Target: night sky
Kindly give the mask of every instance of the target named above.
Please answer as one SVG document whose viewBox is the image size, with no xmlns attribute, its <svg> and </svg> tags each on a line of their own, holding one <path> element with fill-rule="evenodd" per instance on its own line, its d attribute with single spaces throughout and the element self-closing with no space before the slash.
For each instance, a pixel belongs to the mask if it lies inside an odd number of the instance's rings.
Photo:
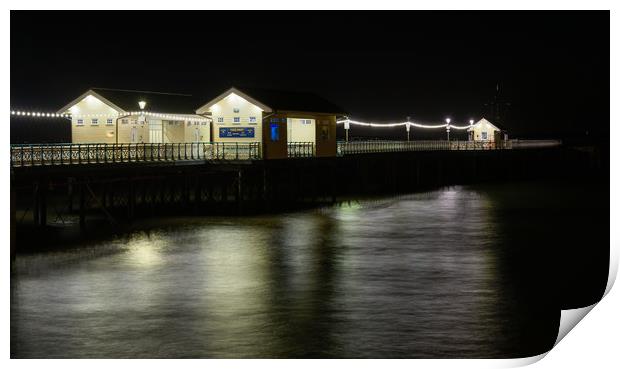
<svg viewBox="0 0 620 369">
<path fill-rule="evenodd" d="M 501 127 L 507 129 L 513 138 L 557 137 L 566 139 L 593 138 L 609 141 L 609 12 L 412 12 L 204 12 L 19 12 L 11 11 L 11 108 L 49 111 L 58 109 L 90 87 L 101 87 L 199 94 L 207 101 L 233 85 L 316 92 L 340 105 L 356 120 L 403 121 L 407 115 L 417 122 L 439 122 L 449 115 L 455 124 L 465 124 L 471 118 L 491 117 L 484 105 L 493 100 L 498 82 L 502 100 L 511 102 Z"/>
</svg>

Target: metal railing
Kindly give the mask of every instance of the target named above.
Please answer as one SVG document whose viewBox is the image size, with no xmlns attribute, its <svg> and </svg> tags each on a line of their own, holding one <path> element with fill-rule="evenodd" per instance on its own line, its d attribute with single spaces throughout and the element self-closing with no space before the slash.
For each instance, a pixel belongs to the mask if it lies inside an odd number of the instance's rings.
<svg viewBox="0 0 620 369">
<path fill-rule="evenodd" d="M 514 149 L 522 149 L 543 148 L 556 147 L 562 145 L 562 140 L 555 140 L 551 139 L 543 140 L 520 140 L 514 139 L 516 140 L 511 140 L 511 147 Z"/>
<path fill-rule="evenodd" d="M 311 157 L 315 156 L 314 143 L 310 142 L 288 142 L 288 157 Z"/>
<path fill-rule="evenodd" d="M 197 142 L 195 143 L 150 143 L 116 144 L 97 143 L 89 144 L 50 144 L 28 145 L 11 145 L 11 165 L 15 167 L 24 166 L 59 165 L 113 163 L 175 161 L 210 160 L 255 160 L 261 158 L 260 142 L 243 143 L 231 142 L 233 143 L 211 142 L 205 143 Z"/>
<path fill-rule="evenodd" d="M 261 142 L 196 142 L 194 143 L 152 143 L 116 144 L 97 143 L 89 144 L 47 144 L 11 145 L 11 165 L 14 167 L 52 165 L 91 164 L 140 162 L 151 162 L 231 160 L 262 160 Z M 550 147 L 562 145 L 560 140 L 512 140 L 495 142 L 475 141 L 354 141 L 337 143 L 337 156 L 356 154 L 416 151 L 483 150 L 500 150 L 509 149 Z M 288 157 L 297 158 L 315 157 L 315 144 L 310 142 L 289 142 L 288 147 Z"/>
<path fill-rule="evenodd" d="M 345 142 L 340 140 L 337 144 L 337 155 L 340 156 L 353 154 L 414 151 L 433 151 L 466 150 L 487 150 L 512 149 L 512 145 L 511 141 L 488 142 L 489 141 L 460 141 L 419 140 L 415 141 L 353 141 Z"/>
</svg>

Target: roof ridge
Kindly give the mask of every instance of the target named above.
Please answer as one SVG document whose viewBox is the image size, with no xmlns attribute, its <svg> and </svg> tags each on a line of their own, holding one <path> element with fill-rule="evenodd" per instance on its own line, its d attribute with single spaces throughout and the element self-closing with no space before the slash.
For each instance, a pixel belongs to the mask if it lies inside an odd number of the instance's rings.
<svg viewBox="0 0 620 369">
<path fill-rule="evenodd" d="M 169 92 L 147 91 L 140 90 L 118 89 L 111 88 L 95 87 L 91 87 L 91 90 L 102 90 L 111 91 L 130 92 L 147 93 L 152 94 L 169 95 L 182 96 L 186 96 L 191 97 L 194 96 L 190 94 L 174 93 Z"/>
<path fill-rule="evenodd" d="M 232 88 L 235 88 L 239 90 L 243 91 L 243 89 L 254 90 L 258 90 L 268 92 L 294 93 L 307 94 L 312 94 L 321 97 L 323 97 L 314 91 L 306 90 L 283 89 L 279 88 L 262 87 L 242 86 L 232 86 Z"/>
</svg>

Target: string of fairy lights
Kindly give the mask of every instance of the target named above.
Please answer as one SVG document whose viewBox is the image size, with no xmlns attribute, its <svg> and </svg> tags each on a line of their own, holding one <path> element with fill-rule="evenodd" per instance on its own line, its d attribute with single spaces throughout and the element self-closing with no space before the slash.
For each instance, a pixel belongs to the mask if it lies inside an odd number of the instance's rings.
<svg viewBox="0 0 620 369">
<path fill-rule="evenodd" d="M 70 114 L 48 113 L 50 112 L 37 112 L 27 111 L 11 110 L 10 114 L 13 116 L 21 116 L 51 118 L 62 117 L 67 118 L 71 116 Z"/>
<path fill-rule="evenodd" d="M 349 119 L 347 116 L 345 119 L 337 120 L 336 124 L 343 124 L 346 131 L 347 141 L 348 139 L 348 131 L 352 125 L 377 128 L 406 127 L 408 138 L 409 140 L 409 130 L 413 127 L 424 129 L 445 129 L 449 137 L 450 129 L 461 130 L 471 129 L 475 120 L 470 120 L 468 125 L 459 125 L 451 124 L 451 118 L 445 118 L 445 123 L 437 124 L 423 124 L 415 122 L 409 120 L 400 122 L 386 122 L 382 123 L 370 122 L 365 122 Z M 109 118 L 110 114 L 83 114 L 61 113 L 14 110 L 13 110 L 9 113 L 14 116 L 41 118 L 65 118 L 69 119 L 94 118 L 104 117 Z M 120 112 L 115 118 L 124 118 L 132 116 L 149 116 L 172 120 L 193 121 L 214 121 L 211 117 L 198 116 L 194 115 L 179 115 L 145 111 L 140 111 Z"/>
<path fill-rule="evenodd" d="M 62 113 L 56 113 L 33 111 L 11 110 L 11 116 L 16 116 L 36 118 L 78 118 L 76 119 L 85 118 L 91 118 L 110 117 L 110 114 L 84 114 Z M 207 121 L 213 120 L 209 117 L 193 115 L 180 115 L 161 113 L 146 111 L 133 111 L 129 112 L 122 112 L 114 117 L 120 118 L 132 116 L 149 116 L 175 120 Z"/>
<path fill-rule="evenodd" d="M 418 123 L 409 121 L 399 122 L 378 123 L 372 122 L 363 122 L 354 120 L 348 119 L 337 120 L 337 124 L 343 124 L 345 127 L 345 129 L 349 129 L 350 125 L 355 125 L 369 127 L 385 128 L 394 127 L 404 126 L 409 130 L 410 127 L 413 127 L 425 129 L 437 129 L 441 128 L 462 130 L 472 128 L 470 127 L 474 124 L 474 120 L 470 120 L 468 125 L 462 125 L 462 126 L 451 124 L 451 119 L 449 118 L 446 119 L 446 123 L 440 124 L 430 124 L 432 125 Z"/>
</svg>

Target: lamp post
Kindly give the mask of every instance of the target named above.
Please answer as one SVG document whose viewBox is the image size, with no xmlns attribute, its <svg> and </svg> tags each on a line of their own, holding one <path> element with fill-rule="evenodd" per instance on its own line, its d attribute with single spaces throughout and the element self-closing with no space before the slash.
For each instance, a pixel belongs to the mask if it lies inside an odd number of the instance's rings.
<svg viewBox="0 0 620 369">
<path fill-rule="evenodd" d="M 138 118 L 138 122 L 142 124 L 146 123 L 147 125 L 147 130 L 148 128 L 148 122 L 146 122 L 146 117 L 144 113 L 144 109 L 146 105 L 146 101 L 141 100 L 138 103 L 140 110 L 140 117 Z M 136 141 L 137 143 L 137 127 L 132 127 L 132 141 Z M 140 138 L 141 142 L 143 140 L 142 137 L 143 137 L 141 134 Z M 141 128 L 141 132 L 144 133 L 143 128 Z"/>
<path fill-rule="evenodd" d="M 410 122 L 410 118 L 408 115 L 407 117 L 406 129 L 407 135 L 407 141 L 410 141 L 410 128 L 411 124 Z"/>
<path fill-rule="evenodd" d="M 349 135 L 350 123 L 348 118 L 347 116 L 345 122 L 344 120 L 345 136 L 345 141 L 348 142 L 349 140 Z"/>
<path fill-rule="evenodd" d="M 447 140 L 448 141 L 450 141 L 450 124 L 451 120 L 450 118 L 446 118 L 446 120 L 445 120 L 447 124 L 446 123 Z"/>
</svg>

